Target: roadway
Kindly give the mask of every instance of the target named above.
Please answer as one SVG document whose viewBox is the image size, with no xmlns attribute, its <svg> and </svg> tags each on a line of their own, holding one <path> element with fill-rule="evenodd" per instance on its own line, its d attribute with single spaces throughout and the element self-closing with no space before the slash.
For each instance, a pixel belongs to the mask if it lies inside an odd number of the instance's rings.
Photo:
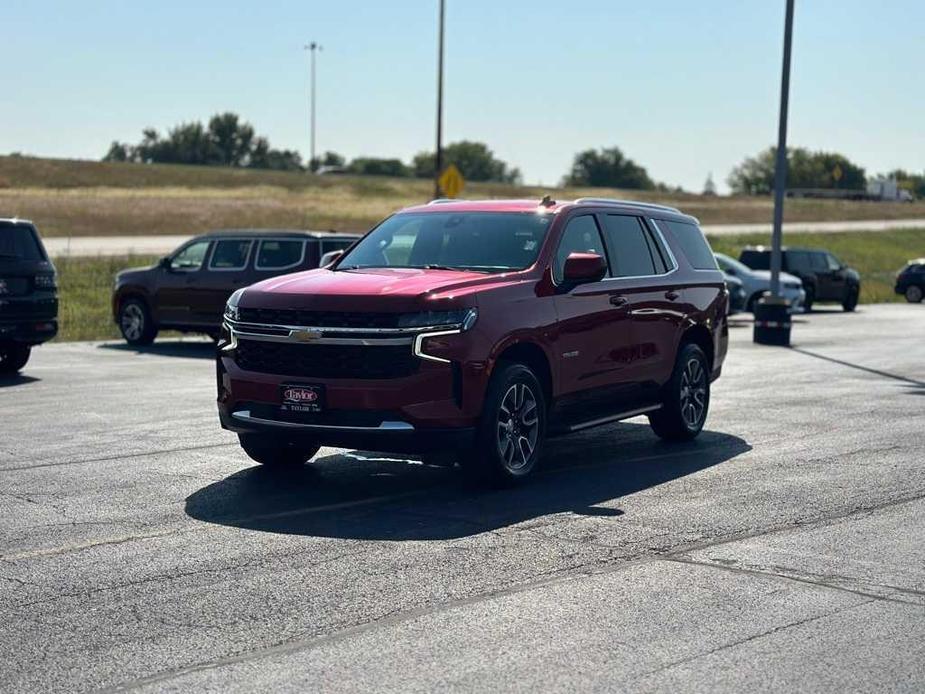
<svg viewBox="0 0 925 694">
<path fill-rule="evenodd" d="M 50 255 L 81 257 L 139 255 L 165 255 L 193 237 L 189 235 L 165 235 L 161 236 L 95 236 L 51 237 L 43 240 Z M 786 223 L 783 232 L 833 233 L 859 231 L 879 232 L 904 229 L 925 228 L 925 219 L 896 219 L 888 220 L 809 222 Z M 771 233 L 771 224 L 740 224 L 702 225 L 704 232 L 709 235 L 730 235 L 754 233 Z"/>
<path fill-rule="evenodd" d="M 114 343 L 53 344 L 41 347 L 23 374 L 0 385 L 0 691 L 552 691 L 922 691 L 925 687 L 925 374 L 925 306 L 862 306 L 854 316 L 835 311 L 796 317 L 793 349 L 755 346 L 746 322 L 734 327 L 725 375 L 715 384 L 708 429 L 697 442 L 676 446 L 660 443 L 641 418 L 551 442 L 541 475 L 517 490 L 477 492 L 462 486 L 455 471 L 367 453 L 324 448 L 306 469 L 279 477 L 251 463 L 215 421 L 211 346 L 198 340 L 160 342 L 142 352 Z"/>
</svg>

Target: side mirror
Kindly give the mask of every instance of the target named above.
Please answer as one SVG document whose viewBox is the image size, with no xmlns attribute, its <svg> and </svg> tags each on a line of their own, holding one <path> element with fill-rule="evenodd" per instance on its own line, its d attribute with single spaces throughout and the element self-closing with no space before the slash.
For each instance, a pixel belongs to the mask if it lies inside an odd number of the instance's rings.
<svg viewBox="0 0 925 694">
<path fill-rule="evenodd" d="M 328 267 L 339 259 L 343 254 L 343 250 L 337 250 L 335 251 L 331 251 L 324 254 L 320 257 L 319 267 Z"/>
<path fill-rule="evenodd" d="M 171 265 L 171 261 L 169 257 L 165 256 L 159 259 L 157 265 L 158 267 L 169 270 Z"/>
<path fill-rule="evenodd" d="M 725 273 L 728 275 L 735 276 L 737 273 L 735 269 L 730 267 L 725 270 Z"/>
<path fill-rule="evenodd" d="M 565 260 L 563 271 L 563 278 L 566 283 L 572 285 L 598 281 L 605 276 L 607 269 L 606 259 L 597 254 L 572 252 Z"/>
</svg>

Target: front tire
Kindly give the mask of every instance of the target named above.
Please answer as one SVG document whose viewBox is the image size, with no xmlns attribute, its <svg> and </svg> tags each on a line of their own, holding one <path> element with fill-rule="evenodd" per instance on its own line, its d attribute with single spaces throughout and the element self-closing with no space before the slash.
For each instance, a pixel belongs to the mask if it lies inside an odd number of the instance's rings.
<svg viewBox="0 0 925 694">
<path fill-rule="evenodd" d="M 917 285 L 910 285 L 905 291 L 904 295 L 908 303 L 920 303 L 923 299 L 923 288 Z"/>
<path fill-rule="evenodd" d="M 134 298 L 129 298 L 122 302 L 119 313 L 119 329 L 127 343 L 133 346 L 148 346 L 154 341 L 158 331 L 154 323 L 147 305 L 144 301 Z"/>
<path fill-rule="evenodd" d="M 858 287 L 849 288 L 849 292 L 842 304 L 843 310 L 846 312 L 853 312 L 858 304 L 860 288 Z"/>
<path fill-rule="evenodd" d="M 307 441 L 286 440 L 270 434 L 259 434 L 243 433 L 238 435 L 240 444 L 245 453 L 254 461 L 271 468 L 293 468 L 303 465 L 315 455 L 321 446 Z"/>
<path fill-rule="evenodd" d="M 31 353 L 31 347 L 27 345 L 11 344 L 6 345 L 0 345 L 0 374 L 7 375 L 19 372 L 29 360 Z"/>
<path fill-rule="evenodd" d="M 468 478 L 479 483 L 487 483 L 494 486 L 509 486 L 525 479 L 534 471 L 541 456 L 546 434 L 547 414 L 544 392 L 535 374 L 524 364 L 499 362 L 489 384 L 473 445 L 465 451 L 460 462 Z"/>
<path fill-rule="evenodd" d="M 813 287 L 805 287 L 805 297 L 803 305 L 803 309 L 804 313 L 809 313 L 812 311 L 813 305 L 815 298 L 815 291 Z"/>
<path fill-rule="evenodd" d="M 679 352 L 671 379 L 663 388 L 662 408 L 648 416 L 652 428 L 656 435 L 667 441 L 687 441 L 696 437 L 703 428 L 709 410 L 710 388 L 709 363 L 703 350 L 695 344 L 685 344 Z"/>
</svg>

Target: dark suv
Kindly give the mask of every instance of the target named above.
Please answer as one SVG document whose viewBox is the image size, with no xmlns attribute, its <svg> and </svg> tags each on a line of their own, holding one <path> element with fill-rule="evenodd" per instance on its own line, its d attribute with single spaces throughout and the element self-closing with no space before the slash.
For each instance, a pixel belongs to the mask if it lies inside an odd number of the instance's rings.
<svg viewBox="0 0 925 694">
<path fill-rule="evenodd" d="M 52 339 L 57 333 L 58 300 L 55 268 L 49 259 L 34 224 L 24 220 L 0 218 L 0 374 L 16 373 L 28 362 L 32 347 Z"/>
<path fill-rule="evenodd" d="M 792 248 L 782 248 L 782 270 L 801 278 L 805 292 L 804 311 L 809 312 L 815 302 L 833 302 L 841 304 L 845 311 L 854 311 L 857 305 L 860 293 L 860 276 L 857 271 L 847 266 L 831 253 L 822 249 Z M 758 246 L 744 248 L 738 260 L 754 270 L 769 270 L 771 261 L 771 248 Z"/>
<path fill-rule="evenodd" d="M 534 470 L 546 437 L 646 414 L 656 434 L 667 440 L 688 440 L 698 435 L 707 416 L 711 382 L 719 376 L 727 348 L 727 289 L 697 220 L 669 207 L 601 199 L 545 201 L 439 202 L 403 210 L 382 222 L 328 268 L 275 278 L 238 291 L 228 300 L 217 365 L 218 405 L 222 426 L 238 433 L 242 447 L 257 462 L 276 465 L 302 464 L 323 445 L 395 452 L 452 452 L 465 470 L 480 478 L 503 482 L 521 479 Z"/>
<path fill-rule="evenodd" d="M 133 345 L 151 344 L 160 329 L 203 332 L 217 337 L 222 323 L 222 313 L 227 299 L 238 288 L 282 274 L 319 267 L 323 255 L 349 247 L 359 237 L 334 233 L 278 230 L 235 230 L 216 232 L 193 238 L 153 267 L 127 270 L 117 275 L 112 298 L 113 317 L 126 341 Z"/>
<path fill-rule="evenodd" d="M 921 258 L 916 260 L 910 260 L 907 264 L 896 276 L 895 292 L 904 296 L 909 303 L 921 303 L 925 294 L 925 258 Z"/>
</svg>

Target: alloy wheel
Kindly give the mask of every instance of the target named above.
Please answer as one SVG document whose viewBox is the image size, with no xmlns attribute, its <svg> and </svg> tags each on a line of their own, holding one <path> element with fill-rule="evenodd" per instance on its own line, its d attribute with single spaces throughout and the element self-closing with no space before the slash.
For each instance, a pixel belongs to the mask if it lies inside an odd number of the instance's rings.
<svg viewBox="0 0 925 694">
<path fill-rule="evenodd" d="M 706 373 L 700 360 L 691 357 L 686 363 L 682 374 L 680 388 L 680 410 L 685 423 L 692 430 L 697 428 L 701 423 L 706 411 L 707 386 Z"/>
<path fill-rule="evenodd" d="M 537 399 L 530 387 L 523 383 L 514 383 L 506 392 L 502 399 L 498 414 L 497 429 L 497 445 L 500 458 L 506 470 L 514 475 L 525 471 L 536 446 L 539 433 L 539 416 Z"/>
<path fill-rule="evenodd" d="M 916 285 L 911 285 L 906 289 L 905 296 L 908 302 L 913 303 L 920 303 L 923 299 L 923 292 L 922 288 Z"/>
<path fill-rule="evenodd" d="M 145 317 L 141 307 L 134 303 L 130 303 L 123 308 L 120 320 L 120 326 L 125 337 L 129 340 L 139 340 L 143 334 Z"/>
</svg>

